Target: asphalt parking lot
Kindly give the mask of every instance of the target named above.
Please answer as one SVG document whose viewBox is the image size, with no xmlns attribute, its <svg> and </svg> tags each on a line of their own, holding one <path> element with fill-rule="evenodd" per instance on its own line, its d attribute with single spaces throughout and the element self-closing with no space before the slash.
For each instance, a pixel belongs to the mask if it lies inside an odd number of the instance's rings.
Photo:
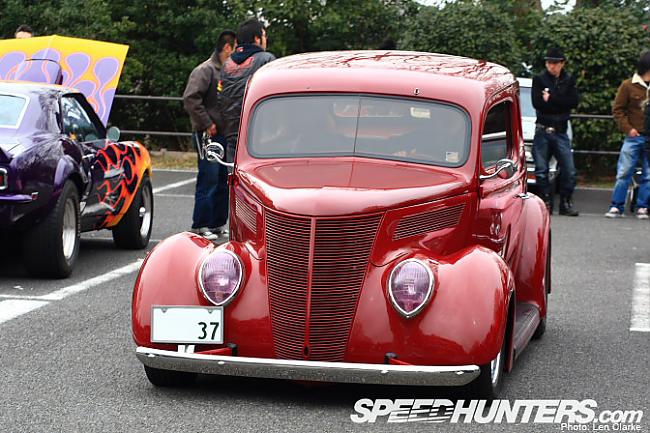
<svg viewBox="0 0 650 433">
<path fill-rule="evenodd" d="M 83 235 L 79 260 L 72 277 L 66 280 L 37 280 L 27 276 L 19 260 L 15 244 L 2 246 L 0 257 L 0 432 L 184 432 L 337 431 L 544 432 L 563 431 L 558 424 L 387 424 L 385 418 L 373 424 L 356 425 L 350 419 L 355 402 L 361 398 L 462 398 L 455 390 L 341 385 L 312 386 L 269 380 L 203 377 L 189 389 L 156 389 L 149 384 L 139 361 L 135 358 L 130 326 L 132 284 L 146 251 L 124 251 L 115 249 L 109 232 Z M 583 214 L 578 218 L 553 216 L 553 282 L 547 331 L 542 339 L 530 344 L 506 379 L 502 399 L 595 400 L 599 409 L 645 411 L 640 431 L 650 431 L 650 332 L 641 325 L 650 314 L 650 295 L 645 295 L 650 284 L 650 222 L 633 219 L 607 220 L 602 215 L 607 209 L 609 192 L 600 190 L 581 190 L 576 193 L 576 206 Z M 193 202 L 194 172 L 157 171 L 154 176 L 155 212 L 151 248 L 162 239 L 189 228 Z"/>
</svg>

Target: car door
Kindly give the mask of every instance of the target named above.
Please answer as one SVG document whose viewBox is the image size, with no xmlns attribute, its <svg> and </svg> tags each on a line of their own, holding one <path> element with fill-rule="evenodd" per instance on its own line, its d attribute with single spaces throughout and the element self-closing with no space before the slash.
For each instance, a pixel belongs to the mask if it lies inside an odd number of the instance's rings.
<svg viewBox="0 0 650 433">
<path fill-rule="evenodd" d="M 522 221 L 523 201 L 528 198 L 525 188 L 525 176 L 526 168 L 523 153 L 523 142 L 519 126 L 517 106 L 512 99 L 506 99 L 495 103 L 489 107 L 483 120 L 480 148 L 480 182 L 477 236 L 480 243 L 500 254 L 511 267 L 516 266 L 518 239 L 520 235 L 519 225 Z"/>
<path fill-rule="evenodd" d="M 83 152 L 82 161 L 82 168 L 85 174 L 90 180 L 88 190 L 83 193 L 80 204 L 82 230 L 89 230 L 98 226 L 107 212 L 111 212 L 111 207 L 106 205 L 106 199 L 105 182 L 107 177 L 116 174 L 107 173 L 97 163 L 97 155 L 106 145 L 106 130 L 90 105 L 81 94 L 72 93 L 61 96 L 61 104 L 64 134 L 71 140 L 79 144 Z"/>
</svg>

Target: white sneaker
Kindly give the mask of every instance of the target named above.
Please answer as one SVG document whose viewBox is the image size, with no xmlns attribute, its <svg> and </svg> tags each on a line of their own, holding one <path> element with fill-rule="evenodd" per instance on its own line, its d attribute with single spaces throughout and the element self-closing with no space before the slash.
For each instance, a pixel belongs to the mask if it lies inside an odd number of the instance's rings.
<svg viewBox="0 0 650 433">
<path fill-rule="evenodd" d="M 649 219 L 648 210 L 647 208 L 638 208 L 636 212 L 636 215 L 637 219 L 643 219 L 641 220 Z"/>
<path fill-rule="evenodd" d="M 190 230 L 191 232 L 199 235 L 205 238 L 205 239 L 213 241 L 218 239 L 220 235 L 213 233 L 211 230 L 206 227 L 201 227 L 203 228 L 194 229 L 194 228 Z"/>
<path fill-rule="evenodd" d="M 229 233 L 228 224 L 225 224 L 221 226 L 216 228 L 210 229 L 213 233 L 220 237 L 224 237 L 225 238 L 229 236 Z"/>
<path fill-rule="evenodd" d="M 624 217 L 624 216 L 617 207 L 614 206 L 613 205 L 605 215 L 606 218 L 619 218 Z"/>
</svg>

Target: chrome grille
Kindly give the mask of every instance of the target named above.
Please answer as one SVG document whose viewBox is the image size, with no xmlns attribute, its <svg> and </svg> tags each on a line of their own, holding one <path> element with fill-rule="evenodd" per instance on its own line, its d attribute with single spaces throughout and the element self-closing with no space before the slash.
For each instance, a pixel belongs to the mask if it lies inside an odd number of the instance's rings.
<svg viewBox="0 0 650 433">
<path fill-rule="evenodd" d="M 355 312 L 360 290 L 364 280 L 368 263 L 381 215 L 375 215 L 367 217 L 351 219 L 317 220 L 316 226 L 311 293 L 311 311 L 309 323 L 309 337 L 310 359 L 326 361 L 342 361 Z"/>
<path fill-rule="evenodd" d="M 342 361 L 353 320 L 359 295 L 365 276 L 371 251 L 382 215 L 372 215 L 359 218 L 311 219 L 285 216 L 266 211 L 267 260 L 272 322 L 276 355 L 280 358 Z M 310 251 L 313 256 L 311 266 L 311 283 L 309 279 Z M 315 224 L 312 244 L 311 237 L 312 223 Z"/>
<path fill-rule="evenodd" d="M 254 233 L 257 233 L 257 213 L 255 209 L 248 203 L 243 199 L 236 195 L 235 200 L 235 212 L 239 220 L 250 230 Z"/>
<path fill-rule="evenodd" d="M 271 319 L 275 348 L 277 357 L 283 359 L 303 359 L 307 306 L 309 249 L 310 245 L 311 219 L 290 217 L 266 211 L 267 268 Z"/>
<path fill-rule="evenodd" d="M 439 230 L 456 226 L 459 222 L 461 216 L 464 209 L 465 204 L 461 204 L 447 208 L 438 209 L 413 215 L 406 216 L 400 220 L 393 236 L 393 240 L 397 240 L 425 233 L 433 232 Z"/>
</svg>

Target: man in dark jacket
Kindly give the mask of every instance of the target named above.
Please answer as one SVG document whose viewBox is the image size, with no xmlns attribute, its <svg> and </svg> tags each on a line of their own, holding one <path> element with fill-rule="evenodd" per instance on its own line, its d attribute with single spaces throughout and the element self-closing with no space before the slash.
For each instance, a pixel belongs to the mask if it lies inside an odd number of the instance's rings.
<svg viewBox="0 0 650 433">
<path fill-rule="evenodd" d="M 549 166 L 549 160 L 552 155 L 557 159 L 560 171 L 560 192 L 561 200 L 559 210 L 560 215 L 578 216 L 578 212 L 573 208 L 572 197 L 576 183 L 576 171 L 571 148 L 571 143 L 567 133 L 568 124 L 571 109 L 575 108 L 578 103 L 578 95 L 575 79 L 563 70 L 566 58 L 559 48 L 552 48 L 547 51 L 545 58 L 546 70 L 533 78 L 531 94 L 532 102 L 537 114 L 536 127 L 533 145 L 533 156 L 535 163 L 535 169 L 536 181 L 541 195 L 551 214 L 553 210 L 553 192 L 548 180 Z"/>
<path fill-rule="evenodd" d="M 229 57 L 234 49 L 236 34 L 232 31 L 226 30 L 219 36 L 216 49 L 210 58 L 195 68 L 190 75 L 183 96 L 184 106 L 190 117 L 193 130 L 193 141 L 198 154 L 198 171 L 197 175 L 193 216 L 192 231 L 200 234 L 210 240 L 215 240 L 221 235 L 228 235 L 227 224 L 229 204 L 227 180 L 227 169 L 223 166 L 206 160 L 202 150 L 203 134 L 208 134 L 216 141 L 225 146 L 225 139 L 223 129 L 223 119 L 218 101 L 219 91 L 220 70 L 222 65 Z"/>
<path fill-rule="evenodd" d="M 259 68 L 275 59 L 271 53 L 265 52 L 267 43 L 265 27 L 256 19 L 252 18 L 240 25 L 237 34 L 237 48 L 230 58 L 225 62 L 221 71 L 222 90 L 221 95 L 221 107 L 225 122 L 224 129 L 227 143 L 226 158 L 227 162 L 233 162 L 236 147 L 244 94 L 248 81 Z"/>
</svg>

